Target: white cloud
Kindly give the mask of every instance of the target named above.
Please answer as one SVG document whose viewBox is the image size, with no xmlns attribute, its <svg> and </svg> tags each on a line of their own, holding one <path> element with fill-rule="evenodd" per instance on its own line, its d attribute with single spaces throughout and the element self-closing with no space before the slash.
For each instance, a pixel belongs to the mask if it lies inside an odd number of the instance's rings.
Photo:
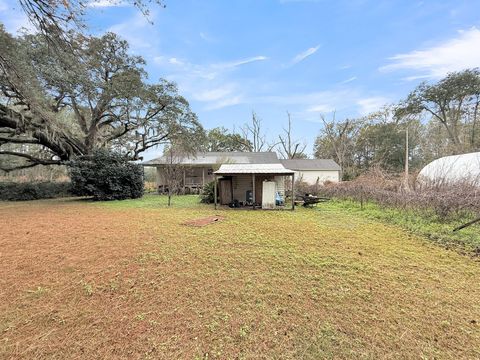
<svg viewBox="0 0 480 360">
<path fill-rule="evenodd" d="M 283 95 L 266 96 L 260 97 L 255 97 L 251 102 L 271 104 L 289 108 L 298 108 L 305 112 L 310 114 L 315 113 L 328 113 L 336 110 L 340 110 L 351 107 L 351 105 L 355 100 L 360 98 L 359 92 L 354 89 L 336 89 L 306 93 L 290 93 Z M 349 98 L 348 102 L 344 101 Z"/>
<path fill-rule="evenodd" d="M 229 61 L 206 64 L 195 64 L 183 59 L 174 57 L 158 56 L 154 58 L 154 62 L 158 65 L 165 67 L 165 71 L 170 72 L 167 78 L 177 83 L 181 92 L 186 94 L 193 100 L 204 103 L 204 110 L 213 110 L 246 102 L 244 92 L 246 79 L 239 83 L 231 80 L 231 75 L 238 68 L 255 62 L 266 61 L 268 57 L 261 55 L 247 58 Z"/>
<path fill-rule="evenodd" d="M 148 20 L 154 21 L 156 14 L 153 10 L 149 15 L 149 20 L 140 12 L 136 11 L 134 15 L 124 22 L 116 24 L 107 29 L 107 31 L 113 32 L 121 36 L 123 39 L 127 40 L 131 48 L 135 52 L 142 52 L 143 56 L 145 53 L 144 49 L 149 48 L 153 48 L 158 40 L 157 36 L 152 36 L 152 32 L 156 30 Z"/>
<path fill-rule="evenodd" d="M 264 56 L 257 56 L 249 58 L 235 61 L 231 62 L 218 64 L 213 66 L 220 67 L 231 68 L 247 64 L 254 62 L 268 60 L 268 57 Z"/>
<path fill-rule="evenodd" d="M 351 77 L 345 80 L 340 82 L 340 84 L 346 84 L 356 80 L 357 78 L 358 77 L 354 76 L 352 77 Z"/>
<path fill-rule="evenodd" d="M 168 60 L 170 64 L 176 65 L 180 65 L 180 66 L 184 64 L 184 62 L 183 61 L 178 59 L 174 57 L 173 57 Z"/>
<path fill-rule="evenodd" d="M 319 105 L 315 105 L 310 107 L 305 111 L 309 112 L 320 113 L 322 114 L 331 112 L 336 110 L 335 109 L 332 105 L 326 104 L 321 104 Z"/>
<path fill-rule="evenodd" d="M 307 93 L 301 93 L 276 96 L 259 97 L 251 100 L 261 103 L 266 103 L 291 107 L 296 107 L 303 110 L 305 118 L 311 117 L 312 114 L 326 114 L 335 111 L 342 113 L 358 114 L 360 116 L 366 115 L 372 112 L 379 110 L 385 105 L 392 101 L 387 96 L 379 96 L 373 95 L 366 98 L 364 92 L 354 88 L 337 88 L 329 90 Z"/>
<path fill-rule="evenodd" d="M 242 96 L 238 95 L 237 96 L 227 97 L 215 102 L 210 104 L 205 107 L 205 110 L 215 110 L 226 107 L 240 104 L 244 102 L 244 98 Z"/>
<path fill-rule="evenodd" d="M 291 62 L 293 66 L 294 65 L 297 64 L 301 62 L 310 56 L 316 53 L 320 47 L 320 45 L 316 45 L 318 46 L 312 47 L 300 53 L 293 58 Z"/>
<path fill-rule="evenodd" d="M 359 107 L 359 111 L 361 115 L 366 115 L 379 110 L 385 105 L 392 101 L 389 98 L 381 96 L 373 96 L 375 97 L 361 98 L 357 100 L 356 99 L 356 103 Z"/>
<path fill-rule="evenodd" d="M 305 2 L 316 3 L 322 1 L 320 0 L 280 0 L 278 1 L 282 4 L 291 3 L 296 3 Z"/>
<path fill-rule="evenodd" d="M 217 40 L 209 34 L 208 34 L 204 32 L 200 32 L 199 34 L 200 38 L 207 42 L 214 42 Z"/>
<path fill-rule="evenodd" d="M 98 8 L 117 7 L 129 6 L 129 3 L 119 0 L 97 0 L 95 1 L 91 1 L 87 3 L 87 7 Z"/>
<path fill-rule="evenodd" d="M 219 87 L 210 89 L 205 89 L 192 94 L 192 98 L 197 101 L 205 102 L 206 104 L 205 110 L 214 110 L 230 106 L 239 104 L 243 102 L 243 95 L 241 95 L 237 85 L 234 83 L 229 83 Z"/>
<path fill-rule="evenodd" d="M 398 54 L 390 58 L 391 63 L 380 68 L 379 70 L 385 72 L 400 70 L 412 70 L 418 73 L 405 79 L 410 80 L 414 80 L 420 78 L 439 78 L 443 77 L 450 72 L 457 71 L 480 66 L 480 29 L 473 27 L 467 30 L 459 31 L 457 37 L 446 41 L 437 45 L 421 50 L 415 50 L 408 53 Z"/>
<path fill-rule="evenodd" d="M 195 100 L 207 102 L 217 101 L 225 98 L 230 96 L 234 90 L 234 86 L 230 85 L 225 85 L 220 87 L 211 89 L 207 89 L 201 92 L 199 92 L 195 94 L 192 95 Z"/>
</svg>

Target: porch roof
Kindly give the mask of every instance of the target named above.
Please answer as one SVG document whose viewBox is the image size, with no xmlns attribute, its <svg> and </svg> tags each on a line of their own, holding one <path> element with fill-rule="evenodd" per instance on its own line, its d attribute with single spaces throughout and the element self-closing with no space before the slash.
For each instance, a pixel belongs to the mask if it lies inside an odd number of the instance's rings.
<svg viewBox="0 0 480 360">
<path fill-rule="evenodd" d="M 294 171 L 285 168 L 282 164 L 276 163 L 272 164 L 222 164 L 218 170 L 214 172 L 217 175 L 224 175 L 247 174 L 271 174 L 286 175 L 290 175 L 294 174 Z"/>
</svg>

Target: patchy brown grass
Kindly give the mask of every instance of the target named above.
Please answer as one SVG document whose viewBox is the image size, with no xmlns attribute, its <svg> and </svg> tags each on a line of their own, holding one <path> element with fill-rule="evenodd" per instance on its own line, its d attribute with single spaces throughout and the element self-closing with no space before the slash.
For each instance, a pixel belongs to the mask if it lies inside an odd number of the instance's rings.
<svg viewBox="0 0 480 360">
<path fill-rule="evenodd" d="M 130 359 L 217 358 L 384 358 L 388 359 L 449 358 L 480 359 L 480 264 L 472 259 L 435 246 L 398 228 L 336 210 L 300 210 L 293 212 L 215 211 L 209 206 L 180 206 L 169 209 L 156 204 L 158 197 L 152 196 L 145 201 L 119 202 L 104 205 L 79 201 L 59 200 L 0 204 L 0 358 L 126 358 Z M 225 215 L 225 220 L 207 227 L 189 227 L 181 224 L 186 221 L 217 214 Z"/>
</svg>

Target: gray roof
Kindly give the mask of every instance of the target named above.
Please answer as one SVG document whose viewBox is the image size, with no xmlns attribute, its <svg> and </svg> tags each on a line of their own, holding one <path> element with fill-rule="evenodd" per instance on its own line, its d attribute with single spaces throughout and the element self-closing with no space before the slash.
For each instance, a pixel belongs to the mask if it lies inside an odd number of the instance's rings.
<svg viewBox="0 0 480 360">
<path fill-rule="evenodd" d="M 275 152 L 199 152 L 195 155 L 187 157 L 181 160 L 180 163 L 184 165 L 209 165 L 229 163 L 242 164 L 279 164 L 280 162 Z M 164 165 L 169 163 L 166 158 L 162 156 L 142 163 L 142 165 L 147 166 Z"/>
<path fill-rule="evenodd" d="M 293 174 L 293 171 L 285 168 L 282 164 L 278 163 L 272 164 L 222 164 L 215 174 L 220 175 L 246 174 Z"/>
<path fill-rule="evenodd" d="M 319 170 L 341 171 L 341 167 L 332 159 L 282 159 L 281 162 L 286 168 L 298 171 Z"/>
</svg>

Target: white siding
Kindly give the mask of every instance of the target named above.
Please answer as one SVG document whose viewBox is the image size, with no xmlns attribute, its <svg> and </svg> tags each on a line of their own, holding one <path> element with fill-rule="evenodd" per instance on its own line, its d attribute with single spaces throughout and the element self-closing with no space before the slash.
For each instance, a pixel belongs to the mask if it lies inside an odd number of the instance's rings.
<svg viewBox="0 0 480 360">
<path fill-rule="evenodd" d="M 275 176 L 276 187 L 276 191 L 278 191 L 284 199 L 285 193 L 285 176 Z"/>
<path fill-rule="evenodd" d="M 327 181 L 336 182 L 340 181 L 339 171 L 335 170 L 308 170 L 304 171 L 295 171 L 295 179 L 301 181 L 305 182 L 311 185 L 315 185 L 317 183 L 322 184 Z"/>
</svg>

